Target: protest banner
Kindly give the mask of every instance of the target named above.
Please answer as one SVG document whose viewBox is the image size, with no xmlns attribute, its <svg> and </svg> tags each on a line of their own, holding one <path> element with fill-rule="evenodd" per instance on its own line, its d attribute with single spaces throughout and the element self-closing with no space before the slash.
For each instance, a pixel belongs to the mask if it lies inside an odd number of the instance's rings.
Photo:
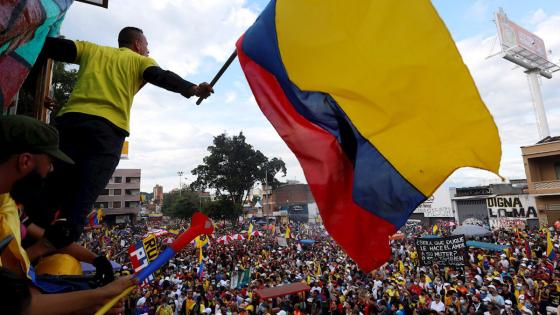
<svg viewBox="0 0 560 315">
<path fill-rule="evenodd" d="M 151 262 L 156 259 L 159 254 L 157 245 L 156 238 L 152 233 L 145 238 L 131 245 L 128 250 L 130 258 L 130 260 L 135 272 L 138 272 L 148 265 Z M 144 284 L 146 284 L 154 280 L 154 276 L 150 275 L 146 280 Z"/>
<path fill-rule="evenodd" d="M 441 238 L 417 238 L 415 242 L 416 248 L 418 253 L 419 261 L 422 266 L 431 266 L 435 264 L 442 266 L 465 266 L 465 259 L 466 243 L 464 234 Z"/>
</svg>

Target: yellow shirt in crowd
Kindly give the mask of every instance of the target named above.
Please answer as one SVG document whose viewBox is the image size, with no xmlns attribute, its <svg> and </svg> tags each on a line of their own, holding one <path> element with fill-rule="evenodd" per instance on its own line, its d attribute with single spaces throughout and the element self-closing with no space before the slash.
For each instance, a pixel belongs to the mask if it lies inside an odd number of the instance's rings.
<svg viewBox="0 0 560 315">
<path fill-rule="evenodd" d="M 8 192 L 4 194 L 0 194 L 0 241 L 11 235 L 14 237 L 7 248 L 3 251 L 0 257 L 0 265 L 21 276 L 25 275 L 29 277 L 30 263 L 26 252 L 21 246 L 21 225 L 18 212 L 18 209 L 13 199 L 9 196 Z"/>
<path fill-rule="evenodd" d="M 78 80 L 68 101 L 58 114 L 58 116 L 71 112 L 81 113 L 103 117 L 121 129 L 129 131 L 130 111 L 134 96 L 143 85 L 143 73 L 149 66 L 158 66 L 154 59 L 139 54 L 127 48 L 117 48 L 97 45 L 86 41 L 75 41 L 77 52 L 76 63 L 80 65 Z"/>
</svg>

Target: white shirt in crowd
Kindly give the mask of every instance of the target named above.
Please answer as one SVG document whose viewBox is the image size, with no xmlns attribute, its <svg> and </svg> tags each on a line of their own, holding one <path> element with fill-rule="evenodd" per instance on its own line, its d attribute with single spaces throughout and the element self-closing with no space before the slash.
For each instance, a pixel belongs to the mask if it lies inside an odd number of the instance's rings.
<svg viewBox="0 0 560 315">
<path fill-rule="evenodd" d="M 444 312 L 445 310 L 445 306 L 441 299 L 439 303 L 434 300 L 434 301 L 431 302 L 430 306 L 430 310 L 435 310 L 437 312 Z"/>
<path fill-rule="evenodd" d="M 505 269 L 509 269 L 509 261 L 506 259 L 502 259 L 500 262 L 503 268 Z"/>
</svg>

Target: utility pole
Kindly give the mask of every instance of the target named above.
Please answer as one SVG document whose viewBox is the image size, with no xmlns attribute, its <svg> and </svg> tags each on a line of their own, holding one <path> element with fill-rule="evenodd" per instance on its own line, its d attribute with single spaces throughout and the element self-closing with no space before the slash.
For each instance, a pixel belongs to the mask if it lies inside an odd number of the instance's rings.
<svg viewBox="0 0 560 315">
<path fill-rule="evenodd" d="M 185 173 L 182 171 L 178 171 L 177 174 L 179 177 L 179 194 L 181 197 L 182 193 L 182 175 Z"/>
</svg>

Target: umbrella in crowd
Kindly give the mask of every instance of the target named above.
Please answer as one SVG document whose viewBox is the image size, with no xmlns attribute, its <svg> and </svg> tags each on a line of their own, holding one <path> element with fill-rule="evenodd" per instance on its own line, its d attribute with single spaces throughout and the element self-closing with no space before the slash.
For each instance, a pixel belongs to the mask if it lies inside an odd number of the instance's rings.
<svg viewBox="0 0 560 315">
<path fill-rule="evenodd" d="M 263 233 L 259 231 L 254 231 L 252 234 L 252 236 L 257 237 L 262 237 L 263 235 Z"/>
<path fill-rule="evenodd" d="M 217 240 L 218 243 L 223 244 L 228 244 L 234 239 L 229 235 L 226 235 L 219 237 Z"/>
<path fill-rule="evenodd" d="M 237 241 L 243 240 L 246 238 L 241 234 L 235 234 L 230 237 L 234 240 L 239 240 Z"/>
<path fill-rule="evenodd" d="M 95 268 L 92 264 L 84 262 L 80 262 L 81 267 L 84 274 L 90 274 L 95 273 L 96 269 Z M 121 264 L 111 260 L 110 262 L 112 267 L 114 271 L 117 271 L 121 269 L 122 268 Z"/>
<path fill-rule="evenodd" d="M 142 237 L 146 237 L 151 234 L 152 234 L 158 237 L 161 236 L 163 236 L 169 234 L 169 232 L 163 229 L 151 229 Z"/>
<path fill-rule="evenodd" d="M 486 235 L 491 234 L 491 231 L 483 227 L 476 225 L 462 225 L 455 229 L 452 233 L 454 235 L 464 235 L 468 237 L 482 236 Z"/>
</svg>

